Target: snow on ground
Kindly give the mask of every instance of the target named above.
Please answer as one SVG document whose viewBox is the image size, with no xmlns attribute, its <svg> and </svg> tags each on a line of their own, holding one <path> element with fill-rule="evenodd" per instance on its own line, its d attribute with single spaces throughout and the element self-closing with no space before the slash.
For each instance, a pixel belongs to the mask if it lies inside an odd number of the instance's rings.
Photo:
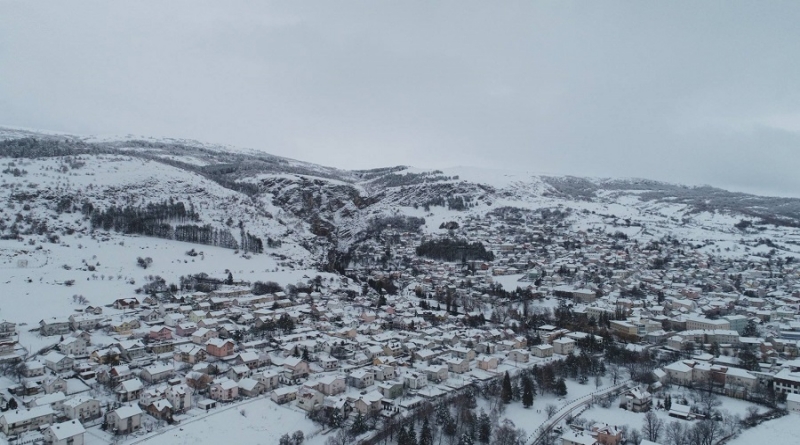
<svg viewBox="0 0 800 445">
<path fill-rule="evenodd" d="M 247 258 L 233 250 L 154 238 L 110 234 L 107 241 L 86 237 L 64 236 L 59 244 L 41 243 L 42 249 L 38 250 L 28 244 L 10 240 L 0 240 L 0 282 L 5 290 L 0 294 L 0 318 L 22 323 L 35 324 L 45 317 L 68 316 L 84 306 L 74 302 L 73 295 L 82 295 L 93 305 L 107 305 L 119 298 L 136 296 L 135 290 L 148 282 L 148 276 L 162 276 L 166 282 L 178 284 L 180 276 L 202 273 L 222 279 L 227 276 L 226 270 L 230 270 L 235 280 L 256 281 L 274 281 L 284 286 L 304 282 L 319 275 L 328 280 L 334 275 L 320 273 L 312 269 L 293 269 L 291 265 L 270 255 L 273 252 L 285 253 L 286 248 Z M 154 259 L 151 267 L 144 269 L 136 266 L 138 257 Z M 192 257 L 185 254 L 191 249 L 204 254 Z M 28 259 L 27 266 L 23 268 L 18 259 Z M 114 314 L 113 309 L 104 308 L 104 314 Z M 71 286 L 65 285 L 70 280 L 75 280 Z M 88 266 L 95 267 L 91 272 Z"/>
<path fill-rule="evenodd" d="M 278 444 L 281 435 L 301 430 L 310 443 L 315 443 L 313 439 L 320 431 L 320 427 L 307 419 L 304 412 L 298 408 L 291 408 L 286 405 L 278 405 L 267 398 L 259 398 L 219 408 L 184 421 L 178 425 L 161 430 L 146 437 L 146 434 L 130 436 L 119 443 L 125 444 L 170 445 L 188 445 L 223 444 L 232 442 L 245 444 L 262 445 L 271 445 Z M 90 429 L 86 435 L 86 445 L 99 445 L 109 443 L 109 437 L 97 427 Z"/>
<path fill-rule="evenodd" d="M 741 435 L 726 443 L 729 445 L 738 445 L 767 444 L 771 445 L 786 444 L 797 444 L 800 440 L 800 414 L 791 412 L 787 415 L 775 420 L 765 422 L 754 428 L 744 431 Z"/>
<path fill-rule="evenodd" d="M 601 391 L 610 386 L 612 382 L 609 378 L 601 378 L 602 382 L 599 389 L 591 378 L 587 384 L 581 384 L 572 380 L 566 380 L 568 391 L 567 396 L 563 397 L 556 396 L 552 394 L 539 394 L 535 396 L 533 407 L 525 409 L 519 400 L 505 406 L 505 411 L 500 415 L 501 419 L 508 419 L 518 428 L 525 430 L 526 435 L 530 435 L 547 420 L 546 407 L 552 404 L 559 408 L 587 395 L 597 391 Z M 478 399 L 479 407 L 483 409 L 488 413 L 490 410 L 488 402 L 482 399 Z"/>
</svg>

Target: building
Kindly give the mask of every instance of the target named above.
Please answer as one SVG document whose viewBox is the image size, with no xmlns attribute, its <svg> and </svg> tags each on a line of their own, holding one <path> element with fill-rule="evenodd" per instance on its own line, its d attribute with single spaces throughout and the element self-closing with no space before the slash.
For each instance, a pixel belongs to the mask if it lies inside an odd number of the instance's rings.
<svg viewBox="0 0 800 445">
<path fill-rule="evenodd" d="M 56 318 L 54 317 L 50 319 L 44 319 L 39 322 L 41 335 L 45 336 L 60 335 L 66 334 L 70 332 L 71 327 L 70 322 L 68 318 Z"/>
<path fill-rule="evenodd" d="M 53 409 L 48 405 L 26 409 L 10 410 L 0 415 L 0 428 L 6 436 L 28 431 L 36 430 L 43 425 L 48 424 L 52 424 L 54 417 Z"/>
<path fill-rule="evenodd" d="M 84 436 L 85 430 L 81 422 L 74 420 L 69 420 L 69 421 L 52 425 L 44 431 L 45 443 L 53 445 L 83 445 L 84 441 Z"/>
<path fill-rule="evenodd" d="M 686 330 L 731 330 L 730 322 L 726 319 L 713 319 L 715 320 L 697 317 L 686 317 Z"/>
<path fill-rule="evenodd" d="M 129 434 L 140 429 L 143 412 L 138 405 L 122 406 L 106 414 L 106 421 L 107 429 L 117 435 L 124 434 Z"/>
<path fill-rule="evenodd" d="M 567 338 L 562 338 L 552 341 L 553 350 L 556 354 L 567 355 L 572 353 L 575 347 L 575 341 L 571 339 Z"/>
<path fill-rule="evenodd" d="M 792 412 L 796 412 L 800 413 L 800 394 L 787 394 L 786 405 L 788 411 Z"/>
<path fill-rule="evenodd" d="M 94 398 L 81 396 L 76 396 L 63 402 L 63 407 L 64 415 L 71 420 L 77 420 L 80 422 L 87 422 L 101 417 L 101 411 L 100 402 Z"/>
<path fill-rule="evenodd" d="M 562 441 L 562 445 L 596 445 L 597 443 L 596 438 L 586 431 L 574 431 L 569 429 L 561 437 Z"/>
<path fill-rule="evenodd" d="M 532 347 L 531 350 L 534 356 L 542 358 L 552 357 L 553 353 L 553 346 L 548 344 L 537 345 Z"/>
<path fill-rule="evenodd" d="M 233 354 L 235 343 L 231 340 L 225 340 L 218 338 L 212 338 L 206 342 L 206 348 L 208 355 L 220 358 L 229 356 Z"/>
</svg>

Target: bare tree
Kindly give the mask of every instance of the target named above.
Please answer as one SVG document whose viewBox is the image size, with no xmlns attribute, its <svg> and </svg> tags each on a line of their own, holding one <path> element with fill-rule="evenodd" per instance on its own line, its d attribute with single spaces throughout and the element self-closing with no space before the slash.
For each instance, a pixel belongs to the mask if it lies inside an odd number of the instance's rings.
<svg viewBox="0 0 800 445">
<path fill-rule="evenodd" d="M 713 445 L 714 442 L 722 433 L 721 423 L 709 419 L 705 419 L 695 424 L 691 431 L 691 445 Z"/>
<path fill-rule="evenodd" d="M 668 424 L 667 424 L 665 429 L 666 445 L 690 445 L 687 437 L 687 432 L 684 424 L 678 421 L 674 421 Z"/>
<path fill-rule="evenodd" d="M 653 442 L 657 442 L 664 428 L 664 421 L 659 418 L 653 411 L 648 411 L 645 415 L 644 423 L 642 427 L 642 433 L 646 439 Z"/>
<path fill-rule="evenodd" d="M 545 408 L 545 411 L 547 415 L 548 419 L 553 417 L 553 415 L 559 410 L 556 406 L 552 404 L 548 404 Z"/>
<path fill-rule="evenodd" d="M 701 407 L 703 414 L 707 417 L 711 415 L 714 408 L 721 405 L 721 402 L 717 396 L 713 393 L 709 391 L 700 391 L 699 393 L 698 402 Z"/>
<path fill-rule="evenodd" d="M 630 429 L 630 433 L 628 435 L 628 441 L 633 445 L 640 445 L 643 439 L 642 434 L 639 430 L 635 429 Z"/>
<path fill-rule="evenodd" d="M 524 444 L 525 438 L 525 434 L 523 430 L 515 428 L 513 425 L 508 422 L 504 422 L 496 428 L 494 434 L 494 439 L 491 443 L 494 445 L 520 445 Z"/>
<path fill-rule="evenodd" d="M 343 427 L 338 429 L 335 435 L 331 436 L 325 441 L 325 445 L 347 445 L 353 442 L 354 437 L 353 437 L 348 428 Z"/>
<path fill-rule="evenodd" d="M 616 385 L 621 375 L 621 369 L 615 364 L 610 364 L 607 369 L 611 378 L 612 378 L 613 384 L 614 385 Z"/>
</svg>

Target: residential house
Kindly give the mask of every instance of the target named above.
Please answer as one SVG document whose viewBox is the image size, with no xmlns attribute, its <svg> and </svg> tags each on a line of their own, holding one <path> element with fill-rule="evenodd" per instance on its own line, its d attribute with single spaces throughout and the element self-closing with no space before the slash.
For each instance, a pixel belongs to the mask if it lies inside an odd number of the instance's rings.
<svg viewBox="0 0 800 445">
<path fill-rule="evenodd" d="M 0 338 L 7 338 L 16 335 L 16 323 L 10 322 L 4 320 L 0 322 Z"/>
<path fill-rule="evenodd" d="M 114 308 L 120 310 L 129 310 L 139 308 L 140 304 L 137 298 L 122 298 L 116 300 L 113 304 Z"/>
<path fill-rule="evenodd" d="M 528 363 L 530 356 L 529 352 L 525 350 L 518 349 L 514 349 L 507 353 L 507 360 L 516 364 L 521 363 Z"/>
<path fill-rule="evenodd" d="M 345 391 L 346 387 L 345 379 L 340 376 L 329 375 L 321 378 L 316 381 L 316 389 L 325 395 L 328 396 L 336 395 Z"/>
<path fill-rule="evenodd" d="M 553 346 L 548 344 L 542 344 L 540 345 L 536 345 L 531 348 L 531 352 L 532 352 L 534 356 L 542 358 L 552 357 L 553 353 Z"/>
<path fill-rule="evenodd" d="M 560 339 L 553 340 L 552 344 L 554 353 L 564 355 L 570 355 L 575 348 L 575 341 L 569 338 L 558 338 Z"/>
<path fill-rule="evenodd" d="M 349 374 L 347 377 L 347 384 L 350 386 L 361 389 L 365 388 L 374 384 L 374 374 L 368 370 L 362 369 L 357 369 Z"/>
<path fill-rule="evenodd" d="M 480 356 L 477 360 L 477 368 L 482 370 L 487 371 L 493 372 L 497 370 L 498 364 L 498 360 L 496 357 L 486 356 Z"/>
<path fill-rule="evenodd" d="M 68 385 L 66 380 L 62 378 L 49 376 L 42 381 L 42 388 L 46 394 L 50 394 L 58 392 L 67 393 L 68 391 Z"/>
<path fill-rule="evenodd" d="M 174 412 L 179 413 L 191 409 L 192 405 L 192 397 L 194 390 L 189 386 L 185 384 L 178 384 L 176 385 L 171 385 L 167 387 L 164 393 L 165 398 L 169 401 L 173 408 Z"/>
<path fill-rule="evenodd" d="M 148 333 L 149 340 L 154 341 L 167 341 L 173 339 L 173 329 L 169 327 L 165 326 L 153 326 Z"/>
<path fill-rule="evenodd" d="M 293 379 L 303 377 L 307 377 L 310 371 L 308 363 L 300 358 L 294 357 L 287 357 L 284 361 L 283 365 L 285 374 Z"/>
<path fill-rule="evenodd" d="M 96 329 L 100 324 L 104 317 L 89 313 L 84 313 L 82 314 L 74 314 L 69 316 L 69 320 L 71 329 L 75 331 L 90 330 Z"/>
<path fill-rule="evenodd" d="M 629 390 L 624 396 L 623 401 L 625 407 L 628 411 L 637 412 L 646 412 L 650 410 L 652 405 L 652 395 L 647 391 L 638 387 Z"/>
<path fill-rule="evenodd" d="M 84 436 L 85 430 L 80 421 L 74 420 L 68 420 L 68 421 L 49 426 L 43 433 L 45 441 L 48 445 L 83 445 L 84 441 Z"/>
<path fill-rule="evenodd" d="M 164 420 L 170 423 L 173 421 L 173 408 L 171 404 L 167 399 L 160 399 L 154 400 L 149 403 L 145 405 L 145 411 L 151 416 L 157 419 Z"/>
<path fill-rule="evenodd" d="M 205 361 L 207 357 L 207 353 L 204 347 L 193 344 L 185 344 L 177 347 L 173 355 L 174 360 L 185 363 L 194 364 Z"/>
<path fill-rule="evenodd" d="M 242 396 L 249 397 L 253 397 L 257 396 L 266 392 L 266 388 L 264 384 L 257 380 L 250 378 L 243 378 L 238 381 L 239 392 Z"/>
<path fill-rule="evenodd" d="M 42 358 L 46 367 L 56 373 L 60 373 L 64 372 L 71 371 L 74 361 L 74 359 L 56 351 L 51 351 Z"/>
<path fill-rule="evenodd" d="M 174 374 L 174 369 L 172 365 L 162 364 L 153 364 L 142 369 L 140 376 L 145 382 L 154 383 L 165 381 L 171 378 Z"/>
<path fill-rule="evenodd" d="M 119 350 L 122 357 L 129 362 L 137 360 L 147 355 L 148 353 L 146 348 L 144 344 L 139 340 L 127 340 L 117 343 L 116 345 Z"/>
<path fill-rule="evenodd" d="M 296 399 L 298 389 L 295 387 L 281 387 L 273 389 L 270 396 L 273 401 L 278 404 L 283 404 L 291 401 Z"/>
<path fill-rule="evenodd" d="M 306 411 L 313 411 L 317 408 L 322 406 L 325 397 L 321 392 L 303 385 L 297 392 L 297 406 Z"/>
<path fill-rule="evenodd" d="M 382 407 L 381 399 L 383 399 L 383 395 L 377 391 L 371 391 L 366 394 L 360 395 L 353 404 L 354 409 L 365 416 L 373 415 L 381 411 Z"/>
<path fill-rule="evenodd" d="M 598 443 L 604 445 L 619 445 L 622 440 L 622 430 L 615 426 L 612 426 L 607 424 L 597 423 L 591 427 L 592 434 L 596 436 Z"/>
<path fill-rule="evenodd" d="M 63 402 L 63 412 L 66 418 L 73 420 L 77 420 L 81 422 L 87 422 L 101 417 L 102 414 L 99 400 L 93 398 L 88 396 L 76 396 Z"/>
<path fill-rule="evenodd" d="M 66 337 L 65 340 L 58 344 L 58 348 L 61 353 L 68 356 L 83 357 L 87 355 L 87 345 L 85 341 L 80 337 Z"/>
<path fill-rule="evenodd" d="M 214 400 L 225 402 L 235 400 L 238 396 L 239 388 L 237 382 L 227 378 L 223 378 L 213 382 L 210 387 L 210 397 Z"/>
<path fill-rule="evenodd" d="M 245 365 L 235 365 L 231 366 L 226 374 L 227 377 L 237 382 L 245 378 L 249 378 L 253 373 L 252 369 Z"/>
<path fill-rule="evenodd" d="M 133 378 L 120 382 L 115 389 L 115 393 L 118 401 L 124 402 L 137 401 L 142 394 L 144 387 L 142 381 L 137 378 Z"/>
<path fill-rule="evenodd" d="M 447 367 L 449 372 L 457 373 L 459 374 L 469 372 L 470 368 L 470 361 L 465 358 L 455 358 L 451 357 L 443 360 Z"/>
<path fill-rule="evenodd" d="M 132 433 L 140 429 L 142 417 L 143 413 L 139 406 L 134 404 L 135 405 L 123 406 L 118 408 L 106 414 L 106 420 L 107 430 L 118 435 Z"/>
<path fill-rule="evenodd" d="M 269 391 L 279 386 L 280 378 L 280 373 L 276 371 L 272 370 L 273 371 L 265 371 L 261 373 L 254 375 L 255 379 L 263 383 L 265 387 L 265 391 Z"/>
<path fill-rule="evenodd" d="M 217 338 L 212 338 L 206 342 L 206 350 L 209 355 L 214 357 L 221 358 L 229 356 L 233 354 L 235 343 L 231 340 L 225 340 Z"/>
<path fill-rule="evenodd" d="M 54 318 L 40 320 L 39 324 L 40 326 L 40 333 L 44 336 L 61 335 L 69 333 L 71 328 L 69 318 L 60 318 L 52 317 Z"/>
<path fill-rule="evenodd" d="M 191 338 L 193 343 L 201 345 L 206 343 L 213 338 L 218 338 L 219 336 L 218 332 L 215 330 L 204 328 L 199 328 L 194 332 L 192 333 Z"/>
<path fill-rule="evenodd" d="M 48 405 L 26 409 L 22 409 L 10 410 L 0 414 L 0 428 L 6 436 L 28 431 L 38 430 L 42 425 L 48 424 L 52 424 L 54 417 L 54 410 Z"/>
</svg>

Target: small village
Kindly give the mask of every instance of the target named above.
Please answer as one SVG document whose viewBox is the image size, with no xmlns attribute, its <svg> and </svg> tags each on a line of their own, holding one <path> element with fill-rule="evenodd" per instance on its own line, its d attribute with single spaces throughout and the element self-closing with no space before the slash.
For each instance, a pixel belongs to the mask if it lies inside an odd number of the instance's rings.
<svg viewBox="0 0 800 445">
<path fill-rule="evenodd" d="M 709 433 L 713 443 L 778 415 L 800 416 L 800 281 L 800 262 L 778 254 L 765 238 L 740 247 L 750 255 L 716 255 L 686 241 L 668 237 L 639 241 L 643 228 L 609 214 L 598 227 L 574 228 L 569 221 L 570 209 L 525 210 L 499 207 L 482 218 L 471 216 L 442 225 L 439 235 L 384 226 L 356 248 L 343 273 L 318 275 L 300 283 L 240 282 L 232 277 L 210 277 L 200 272 L 171 286 L 160 278 L 105 307 L 86 305 L 71 313 L 40 320 L 39 326 L 22 326 L 9 319 L 0 323 L 0 357 L 3 374 L 0 428 L 8 443 L 84 444 L 94 433 L 108 442 L 134 440 L 258 397 L 306 415 L 332 443 L 419 443 L 411 431 L 436 412 L 450 443 L 507 443 L 583 445 L 671 444 L 665 419 L 645 428 L 586 421 L 580 414 L 598 404 L 609 410 L 643 413 L 657 410 L 698 429 L 707 422 L 724 425 Z M 448 434 L 450 413 L 439 414 L 441 404 L 456 404 L 465 397 L 497 418 L 509 404 L 521 403 L 537 422 L 487 425 L 474 414 L 479 432 L 461 425 Z M 718 412 L 721 397 L 745 401 L 755 407 L 735 425 Z M 676 388 L 697 394 L 697 400 L 671 399 Z M 280 443 L 303 443 L 302 427 Z M 505 427 L 514 442 L 501 442 L 496 433 Z M 419 250 L 445 242 L 446 252 Z M 30 349 L 31 337 L 42 348 Z"/>
</svg>

